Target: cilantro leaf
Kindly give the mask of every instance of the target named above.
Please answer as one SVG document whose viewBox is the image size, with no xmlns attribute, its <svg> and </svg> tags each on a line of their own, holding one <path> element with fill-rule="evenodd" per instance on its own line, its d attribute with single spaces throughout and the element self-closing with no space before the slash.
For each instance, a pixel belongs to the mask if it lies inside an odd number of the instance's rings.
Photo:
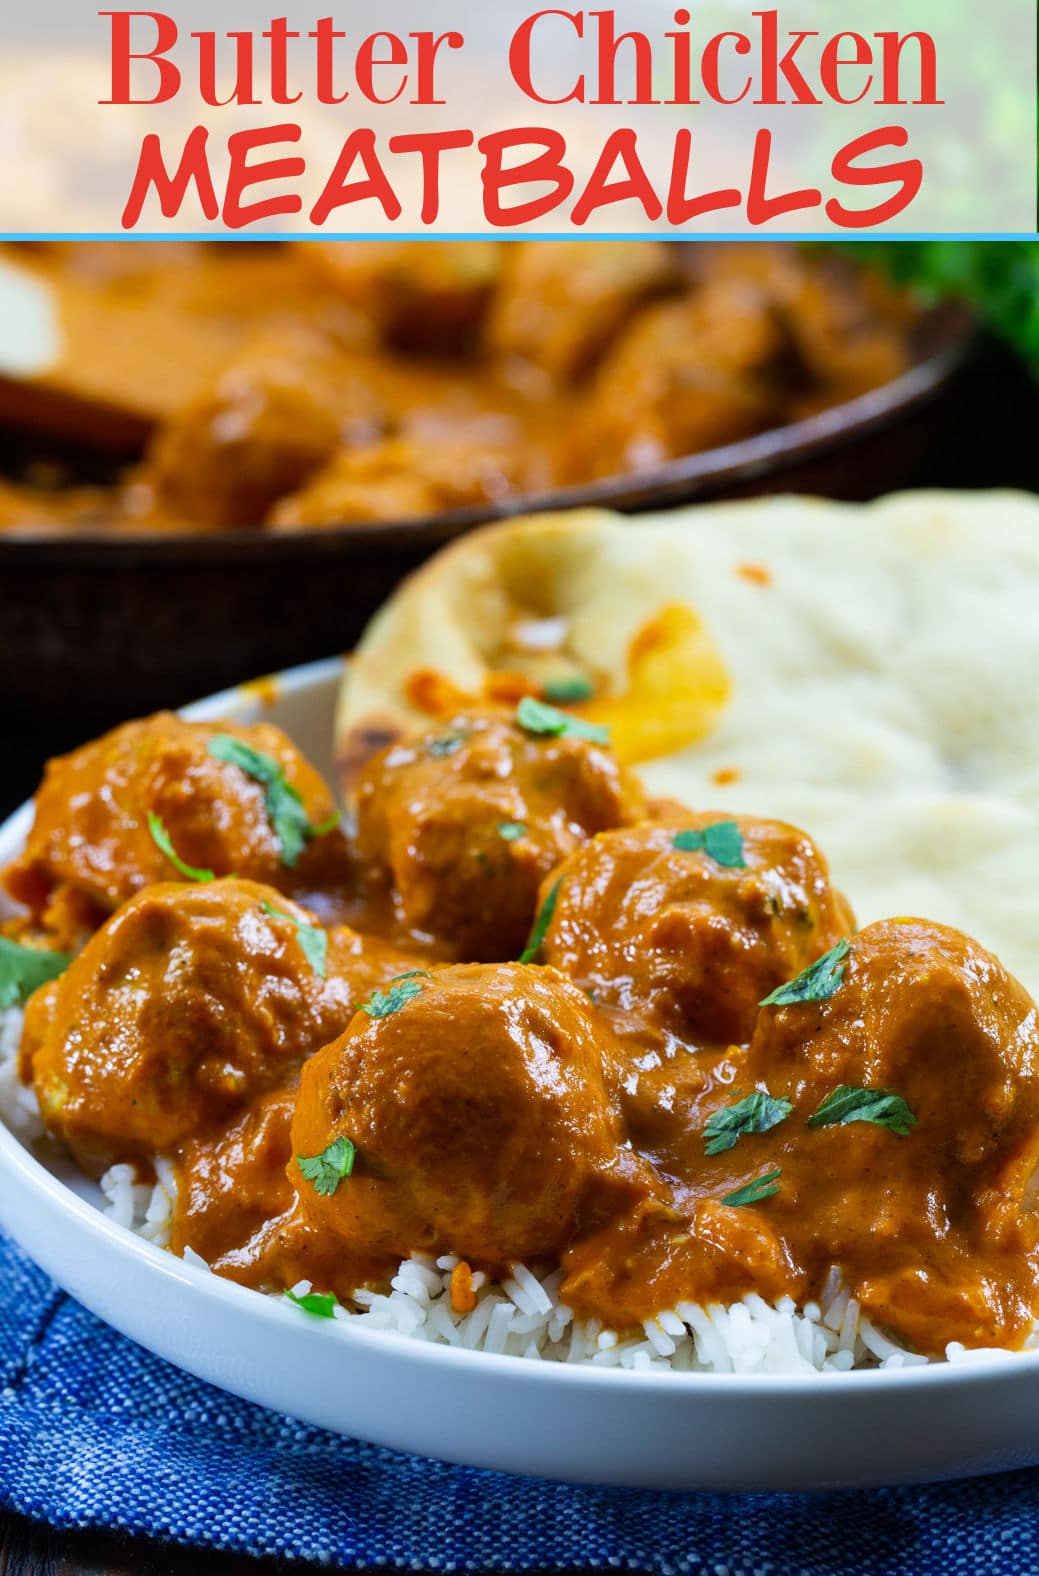
<svg viewBox="0 0 1039 1576">
<path fill-rule="evenodd" d="M 268 902 L 264 902 L 263 910 L 272 917 L 284 919 L 295 926 L 300 947 L 315 973 L 322 978 L 326 978 L 327 966 L 328 933 L 325 929 L 293 916 L 278 909 Z"/>
<path fill-rule="evenodd" d="M 498 824 L 498 835 L 507 842 L 515 841 L 526 835 L 527 828 L 524 823 L 512 821 L 505 821 Z"/>
<path fill-rule="evenodd" d="M 422 980 L 432 978 L 428 970 L 411 970 L 390 980 L 388 991 L 374 990 L 367 1001 L 361 1004 L 360 1009 L 372 1018 L 381 1018 L 389 1016 L 401 1009 L 407 1002 L 419 994 L 423 988 Z"/>
<path fill-rule="evenodd" d="M 437 736 L 428 742 L 426 747 L 429 754 L 435 757 L 446 757 L 454 754 L 465 744 L 465 735 L 458 733 Z"/>
<path fill-rule="evenodd" d="M 734 1104 L 713 1113 L 704 1129 L 706 1155 L 713 1156 L 731 1149 L 742 1135 L 768 1131 L 786 1119 L 793 1108 L 791 1102 L 784 1097 L 776 1098 L 763 1091 L 755 1091 Z"/>
<path fill-rule="evenodd" d="M 155 812 L 148 810 L 147 815 L 148 829 L 155 844 L 180 874 L 190 881 L 201 883 L 212 882 L 215 878 L 213 870 L 195 868 L 189 865 L 179 857 L 173 848 L 169 834 L 160 817 Z"/>
<path fill-rule="evenodd" d="M 334 1310 L 339 1305 L 336 1297 L 332 1294 L 310 1293 L 303 1295 L 297 1295 L 291 1290 L 286 1290 L 284 1294 L 287 1298 L 305 1312 L 313 1316 L 323 1318 L 334 1318 Z"/>
<path fill-rule="evenodd" d="M 279 762 L 231 735 L 215 735 L 208 745 L 208 754 L 219 761 L 235 766 L 264 788 L 265 806 L 272 829 L 280 844 L 281 863 L 288 868 L 295 868 L 307 841 L 325 834 L 338 822 L 338 818 L 314 825 L 310 822 L 300 793 L 287 779 Z"/>
<path fill-rule="evenodd" d="M 578 674 L 550 677 L 543 682 L 542 689 L 542 697 L 549 702 L 559 704 L 575 703 L 590 699 L 594 696 L 595 690 L 594 684 L 588 677 Z"/>
<path fill-rule="evenodd" d="M 865 1122 L 884 1127 L 899 1136 L 906 1136 L 917 1122 L 917 1117 L 902 1097 L 889 1091 L 841 1085 L 826 1097 L 808 1120 L 808 1127 L 823 1127 L 848 1124 L 854 1122 Z"/>
<path fill-rule="evenodd" d="M 309 1157 L 300 1155 L 296 1156 L 298 1166 L 304 1177 L 313 1183 L 316 1192 L 323 1196 L 333 1196 L 341 1181 L 352 1173 L 356 1151 L 352 1141 L 341 1135 L 331 1142 L 321 1154 Z"/>
<path fill-rule="evenodd" d="M 756 1204 L 779 1193 L 778 1179 L 781 1174 L 781 1168 L 777 1167 L 745 1185 L 722 1197 L 721 1202 L 732 1207 L 744 1207 Z"/>
<path fill-rule="evenodd" d="M 742 835 L 738 823 L 732 819 L 712 823 L 702 830 L 686 829 L 677 833 L 671 843 L 676 850 L 692 852 L 703 851 L 719 865 L 725 868 L 746 868 Z"/>
<path fill-rule="evenodd" d="M 847 938 L 842 938 L 836 945 L 792 980 L 780 986 L 763 999 L 758 1005 L 786 1005 L 827 1000 L 833 996 L 842 984 L 845 974 L 844 961 L 851 947 Z"/>
<path fill-rule="evenodd" d="M 0 1010 L 22 1005 L 36 989 L 61 975 L 72 961 L 68 954 L 22 946 L 5 937 L 0 937 Z"/>
<path fill-rule="evenodd" d="M 523 697 L 516 708 L 515 721 L 527 732 L 537 735 L 556 737 L 562 736 L 578 737 L 599 745 L 608 745 L 610 739 L 609 728 L 569 715 L 529 695 Z"/>
<path fill-rule="evenodd" d="M 522 964 L 529 964 L 535 962 L 540 952 L 555 911 L 562 882 L 560 877 L 549 891 L 538 913 L 534 927 L 527 945 L 518 960 Z"/>
</svg>

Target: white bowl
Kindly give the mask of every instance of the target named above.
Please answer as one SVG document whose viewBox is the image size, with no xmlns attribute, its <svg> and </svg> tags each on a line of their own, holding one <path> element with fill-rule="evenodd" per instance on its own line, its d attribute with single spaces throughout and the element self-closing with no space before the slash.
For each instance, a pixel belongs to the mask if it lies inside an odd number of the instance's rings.
<svg viewBox="0 0 1039 1576">
<path fill-rule="evenodd" d="M 890 1372 L 861 1372 L 800 1378 L 629 1372 L 474 1353 L 308 1318 L 280 1299 L 265 1298 L 175 1259 L 100 1214 L 101 1192 L 65 1162 L 48 1158 L 45 1165 L 0 1125 L 0 1223 L 60 1285 L 98 1316 L 174 1364 L 233 1393 L 304 1421 L 390 1447 L 488 1468 L 574 1481 L 668 1489 L 795 1490 L 898 1483 L 1021 1467 L 1039 1462 L 1039 1353 Z M 318 767 L 328 772 L 332 714 L 341 665 L 329 661 L 294 670 L 267 686 L 230 691 L 187 709 L 192 718 L 269 718 L 284 727 Z M 25 837 L 32 812 L 24 806 L 0 830 L 0 863 L 9 860 Z"/>
</svg>

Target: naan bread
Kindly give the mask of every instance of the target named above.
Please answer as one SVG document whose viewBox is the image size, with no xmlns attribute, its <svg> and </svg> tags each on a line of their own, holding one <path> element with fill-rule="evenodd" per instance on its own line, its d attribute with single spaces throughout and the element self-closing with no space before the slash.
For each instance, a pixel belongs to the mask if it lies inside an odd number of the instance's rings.
<svg viewBox="0 0 1039 1576">
<path fill-rule="evenodd" d="M 777 817 L 806 828 L 824 849 L 861 922 L 907 913 L 953 924 L 975 936 L 1039 993 L 1039 501 L 1024 495 L 915 493 L 861 507 L 795 498 L 698 507 L 636 520 L 589 512 L 509 522 L 473 533 L 444 551 L 403 584 L 369 626 L 345 681 L 337 725 L 337 754 L 349 788 L 359 762 L 379 743 L 426 721 L 439 683 L 448 697 L 486 695 L 489 675 L 508 673 L 539 685 L 553 669 L 592 674 L 598 695 L 575 710 L 608 718 L 653 792 L 702 808 Z M 654 683 L 632 657 L 648 644 L 658 639 Z"/>
</svg>

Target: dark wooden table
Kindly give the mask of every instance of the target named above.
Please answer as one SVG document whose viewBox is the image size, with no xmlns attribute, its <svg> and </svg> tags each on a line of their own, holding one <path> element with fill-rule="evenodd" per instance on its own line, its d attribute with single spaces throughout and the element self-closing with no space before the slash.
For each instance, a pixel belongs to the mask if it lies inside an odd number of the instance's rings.
<svg viewBox="0 0 1039 1576">
<path fill-rule="evenodd" d="M 953 421 L 912 482 L 918 486 L 967 487 L 1018 487 L 1039 492 L 1039 389 L 1009 357 L 993 349 L 982 362 Z M 61 1534 L 0 1511 L 0 1576 L 178 1576 L 289 1576 L 311 1576 L 311 1568 L 278 1561 L 256 1561 L 173 1549 L 123 1537 L 90 1534 Z M 33 790 L 47 756 L 81 741 L 55 729 L 43 714 L 25 731 L 0 743 L 0 814 L 5 815 Z"/>
</svg>

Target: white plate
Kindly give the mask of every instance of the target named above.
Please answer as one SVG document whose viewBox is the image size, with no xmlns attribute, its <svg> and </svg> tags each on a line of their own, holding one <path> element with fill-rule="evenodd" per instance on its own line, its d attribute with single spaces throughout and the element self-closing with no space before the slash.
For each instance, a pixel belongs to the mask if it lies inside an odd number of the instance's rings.
<svg viewBox="0 0 1039 1576">
<path fill-rule="evenodd" d="M 319 1321 L 183 1263 L 110 1222 L 99 1212 L 100 1192 L 66 1164 L 42 1163 L 0 1125 L 0 1224 L 70 1293 L 108 1323 L 180 1367 L 233 1393 L 303 1420 L 383 1445 L 479 1466 L 555 1478 L 637 1487 L 688 1489 L 786 1490 L 902 1482 L 1019 1467 L 1039 1462 L 1039 1354 L 897 1372 L 828 1374 L 814 1379 L 627 1372 L 473 1353 Z M 328 772 L 333 704 L 341 667 L 330 661 L 297 669 L 277 681 L 275 698 L 265 707 L 261 688 L 232 691 L 189 708 L 189 717 L 251 720 L 262 714 L 283 726 L 318 767 Z M 31 811 L 23 807 L 0 830 L 0 861 L 7 862 L 26 835 Z"/>
</svg>

